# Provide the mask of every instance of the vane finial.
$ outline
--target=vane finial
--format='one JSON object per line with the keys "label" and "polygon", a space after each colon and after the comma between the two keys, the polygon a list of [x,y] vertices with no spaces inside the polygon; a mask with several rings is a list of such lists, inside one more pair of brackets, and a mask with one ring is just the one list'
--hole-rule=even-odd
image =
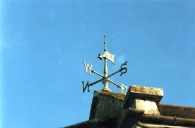
{"label": "vane finial", "polygon": [[106,35],[104,35],[104,51],[107,51],[106,46],[107,42],[106,41]]}

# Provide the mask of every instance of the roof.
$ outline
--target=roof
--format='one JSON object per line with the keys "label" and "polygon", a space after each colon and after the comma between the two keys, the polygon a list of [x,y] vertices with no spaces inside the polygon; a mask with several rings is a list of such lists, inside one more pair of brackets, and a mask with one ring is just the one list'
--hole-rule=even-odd
{"label": "roof", "polygon": [[[132,85],[129,89],[127,94],[125,95],[121,93],[112,92],[108,91],[99,91],[95,90],[91,106],[90,117],[89,115],[89,120],[79,123],[66,127],[67,128],[92,128],[90,127],[97,128],[113,128],[117,127],[122,128],[133,126],[135,124],[144,128],[146,127],[150,128],[161,127],[166,128],[171,127],[190,128],[195,127],[195,107],[179,106],[164,104],[159,103],[163,95],[163,90],[160,88],[154,88],[141,86],[136,86]],[[157,108],[158,114],[153,113],[153,114],[149,113],[149,114],[145,113],[145,110],[140,109],[131,107],[131,105],[136,98],[140,99],[144,102],[150,99],[152,104],[156,104]]]}
{"label": "roof", "polygon": [[95,119],[89,120],[82,122],[69,126],[65,127],[66,128],[114,128],[112,127],[116,126],[116,124],[114,120],[116,120],[112,118],[112,119],[104,121],[98,120],[100,119]]}
{"label": "roof", "polygon": [[195,119],[195,107],[179,106],[172,105],[166,104],[159,104],[157,105],[159,110],[162,116],[163,115],[175,116],[177,117],[190,118]]}
{"label": "roof", "polygon": [[[157,106],[161,115],[173,116],[187,118],[191,118],[195,119],[195,107],[181,106],[172,105],[168,104],[157,104]],[[98,92],[99,93],[105,95],[111,96],[118,99],[123,100],[125,99],[126,95],[119,93],[114,92],[102,91],[96,91],[98,90],[94,91],[94,93]]]}

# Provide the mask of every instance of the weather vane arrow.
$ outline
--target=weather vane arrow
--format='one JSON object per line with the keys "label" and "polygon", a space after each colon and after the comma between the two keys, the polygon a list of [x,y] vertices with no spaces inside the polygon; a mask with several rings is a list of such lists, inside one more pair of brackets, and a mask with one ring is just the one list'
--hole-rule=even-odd
{"label": "weather vane arrow", "polygon": [[106,36],[104,36],[104,53],[103,55],[99,54],[98,57],[100,60],[104,59],[104,75],[101,74],[97,72],[92,69],[92,65],[90,64],[85,63],[87,62],[83,62],[84,64],[85,69],[86,73],[90,75],[92,73],[94,73],[98,75],[103,78],[91,83],[87,82],[85,86],[83,81],[82,80],[83,90],[83,94],[88,87],[88,92],[90,92],[89,87],[97,83],[102,81],[102,82],[104,86],[103,91],[111,91],[108,86],[110,82],[112,83],[121,89],[121,93],[126,94],[125,90],[127,90],[127,86],[126,86],[121,83],[122,84],[118,84],[108,78],[120,72],[121,73],[120,76],[121,76],[127,72],[127,68],[123,66],[127,65],[127,61],[120,66],[120,69],[109,75],[108,74],[107,60],[111,61],[114,65],[115,64],[114,61],[114,57],[115,55],[108,52],[106,48]]}

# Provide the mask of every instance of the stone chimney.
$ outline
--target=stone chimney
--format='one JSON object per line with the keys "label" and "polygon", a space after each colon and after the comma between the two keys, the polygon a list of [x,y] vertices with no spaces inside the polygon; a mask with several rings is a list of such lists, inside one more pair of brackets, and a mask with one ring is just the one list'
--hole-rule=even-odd
{"label": "stone chimney", "polygon": [[[128,124],[130,126],[127,121],[128,120],[132,117],[134,120],[140,116],[144,115],[142,114],[149,115],[160,115],[160,113],[157,106],[162,98],[163,96],[163,89],[161,88],[157,88],[147,87],[143,86],[131,85],[126,95],[120,93],[116,93],[107,91],[94,91],[93,99],[90,113],[89,120],[93,119],[97,119],[103,121],[110,119],[117,121],[115,122],[118,128],[119,127],[124,127]],[[136,128],[136,124],[132,124],[130,125]],[[133,113],[137,112],[136,113],[136,114]],[[130,122],[133,123],[133,121]]]}
{"label": "stone chimney", "polygon": [[133,108],[141,110],[144,110],[144,114],[159,115],[160,115],[160,112],[158,110],[157,103],[158,105],[163,96],[163,89],[161,88],[154,88],[142,86],[131,85],[123,102],[124,103],[123,108]]}

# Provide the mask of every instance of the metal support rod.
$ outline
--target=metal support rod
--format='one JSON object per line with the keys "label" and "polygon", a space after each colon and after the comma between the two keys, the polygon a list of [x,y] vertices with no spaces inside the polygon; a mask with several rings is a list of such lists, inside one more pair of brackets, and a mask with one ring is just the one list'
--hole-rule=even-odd
{"label": "metal support rod", "polygon": [[[107,75],[108,77],[108,70],[107,63],[107,59],[108,58],[104,57],[104,81],[103,79],[102,84],[104,84],[104,88],[101,90],[107,91],[111,91],[108,86],[110,82],[110,80],[109,82]],[[107,51],[106,46],[106,36],[104,36],[104,53]]]}
{"label": "metal support rod", "polygon": [[104,57],[104,77],[106,78],[108,74],[107,61],[106,57],[105,59]]}
{"label": "metal support rod", "polygon": [[91,70],[91,72],[96,74],[102,77],[105,77],[103,75],[93,70]]}
{"label": "metal support rod", "polygon": [[[107,76],[108,78],[118,73],[118,71],[119,73],[120,71],[121,73],[120,75],[121,75],[125,73],[128,71],[127,70],[127,68],[122,68],[117,71]],[[125,72],[122,72],[121,71],[123,71],[121,70],[126,70]]]}
{"label": "metal support rod", "polygon": [[[107,62],[107,58],[105,56],[104,59],[104,78],[106,78],[108,74]],[[104,54],[105,52],[106,50],[107,52],[106,45],[106,36],[104,36]]]}
{"label": "metal support rod", "polygon": [[[113,83],[111,80],[108,79],[110,77],[116,74],[116,73],[121,72],[123,70],[127,68],[121,68],[121,69],[119,69],[119,70],[107,76],[107,78],[105,78],[104,77],[102,79],[95,81],[96,82],[90,83],[90,84],[87,84],[87,86],[92,86],[92,85],[97,83],[103,81],[103,80],[107,80]],[[101,74],[100,74],[101,75]],[[115,83],[115,82],[114,83]],[[115,85],[116,85],[116,84]]]}
{"label": "metal support rod", "polygon": [[120,88],[122,87],[113,81],[109,79],[109,81],[118,87]]}

